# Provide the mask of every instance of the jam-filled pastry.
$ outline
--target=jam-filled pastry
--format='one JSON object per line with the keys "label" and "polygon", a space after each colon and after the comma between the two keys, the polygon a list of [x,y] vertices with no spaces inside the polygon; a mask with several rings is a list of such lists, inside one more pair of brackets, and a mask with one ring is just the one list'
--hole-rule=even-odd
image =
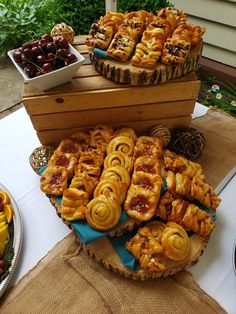
{"label": "jam-filled pastry", "polygon": [[206,237],[210,235],[215,226],[211,215],[206,212],[202,210],[197,206],[186,201],[181,199],[175,199],[171,204],[171,212],[168,218],[168,221],[176,222],[183,227],[186,231],[192,231],[201,236]]}
{"label": "jam-filled pastry", "polygon": [[85,214],[86,206],[89,200],[88,193],[82,190],[80,190],[76,188],[69,187],[69,188],[65,190],[62,197],[60,213],[62,218],[71,221],[79,219],[85,219]]}
{"label": "jam-filled pastry", "polygon": [[80,131],[78,132],[73,134],[68,138],[71,139],[77,143],[81,148],[82,151],[84,151],[88,149],[90,141],[90,134],[86,132]]}
{"label": "jam-filled pastry", "polygon": [[84,152],[83,152],[80,157],[79,160],[79,164],[86,164],[91,166],[100,167],[102,166],[103,162],[103,156],[101,154],[97,154],[97,152],[92,150],[88,150]]}
{"label": "jam-filled pastry", "polygon": [[126,246],[127,250],[131,252],[139,262],[142,269],[153,271],[158,271],[165,270],[165,262],[163,259],[163,249],[161,243],[161,236],[165,228],[165,224],[158,221],[153,221],[155,222],[148,223],[146,226],[139,228],[137,234],[133,238],[126,242]]}
{"label": "jam-filled pastry", "polygon": [[155,194],[156,192],[157,199],[158,197],[157,202],[159,201],[159,198],[162,185],[162,179],[160,175],[156,174],[152,174],[141,171],[134,171],[132,178],[132,184],[154,192]]}
{"label": "jam-filled pastry", "polygon": [[56,166],[64,167],[67,169],[68,173],[68,177],[69,179],[73,177],[75,170],[78,158],[75,156],[71,154],[65,153],[63,153],[57,150],[55,150],[48,163],[48,167],[53,166],[53,165]]}
{"label": "jam-filled pastry", "polygon": [[115,227],[118,223],[120,219],[121,213],[121,208],[119,202],[115,197],[113,193],[112,197],[108,197],[103,194],[102,194],[97,197],[92,199],[88,204],[85,212],[85,216],[88,223],[92,228],[103,231],[109,230]]}
{"label": "jam-filled pastry", "polygon": [[184,228],[178,224],[174,222],[168,222],[161,236],[161,243],[163,250],[165,256],[170,259],[176,261],[181,261],[187,258],[188,255],[190,250],[190,241],[188,236]]}
{"label": "jam-filled pastry", "polygon": [[172,171],[176,173],[177,172],[181,173],[191,178],[192,178],[197,175],[201,175],[203,174],[203,170],[202,166],[198,163],[189,160],[182,156],[178,155],[175,153],[168,150],[166,150],[164,154],[164,168]]}
{"label": "jam-filled pastry", "polygon": [[62,140],[59,145],[57,149],[57,151],[64,153],[72,154],[78,157],[80,156],[80,153],[82,150],[80,145],[76,143],[77,142],[73,139],[68,138],[63,140]]}
{"label": "jam-filled pastry", "polygon": [[62,195],[64,190],[67,188],[68,180],[68,172],[66,168],[65,167],[55,166],[51,166],[46,168],[43,172],[40,179],[40,187],[43,192],[52,195],[58,196]]}
{"label": "jam-filled pastry", "polygon": [[129,157],[125,154],[119,151],[115,151],[113,152],[108,154],[105,159],[104,162],[104,169],[106,169],[112,167],[121,166],[125,168],[130,174],[133,168],[133,158]]}
{"label": "jam-filled pastry", "polygon": [[161,173],[162,161],[159,159],[154,158],[150,158],[143,156],[141,156],[136,159],[134,163],[134,170],[135,172],[139,171],[143,171],[147,173],[154,174],[159,174]]}
{"label": "jam-filled pastry", "polygon": [[125,127],[127,128],[122,128],[117,130],[114,132],[114,136],[125,136],[129,138],[130,138],[135,144],[137,140],[137,136],[134,129],[132,128],[131,128]]}
{"label": "jam-filled pastry", "polygon": [[94,129],[90,131],[90,135],[91,137],[90,142],[90,146],[103,152],[107,151],[106,150],[107,145],[113,137],[114,132],[112,128],[110,126],[101,124],[102,125],[98,124],[100,125],[96,125]]}
{"label": "jam-filled pastry", "polygon": [[121,198],[122,194],[121,191],[120,182],[111,179],[105,178],[107,179],[101,179],[96,187],[94,191],[94,197],[98,197],[99,195],[103,194],[108,197],[112,197],[112,194],[116,195],[119,200],[119,202],[121,205],[124,200],[124,199]]}
{"label": "jam-filled pastry", "polygon": [[121,33],[118,31],[113,38],[106,52],[107,56],[109,56],[117,59],[124,62],[127,61],[133,50],[136,44],[136,42],[130,37],[125,33]]}
{"label": "jam-filled pastry", "polygon": [[166,180],[167,186],[171,193],[176,196],[180,195],[184,196],[188,199],[193,199],[198,201],[205,206],[210,209],[214,211],[220,204],[221,200],[216,194],[213,190],[204,180],[204,176],[196,176],[191,179],[187,176],[180,173],[175,174],[171,171],[168,170]]}
{"label": "jam-filled pastry", "polygon": [[151,190],[143,188],[137,185],[131,184],[131,185],[127,193],[126,199],[124,203],[124,208],[127,214],[131,217],[140,221],[145,221],[149,220],[154,216],[156,212],[156,208],[158,200],[156,193],[151,191]]}
{"label": "jam-filled pastry", "polygon": [[162,142],[159,138],[155,137],[146,136],[143,136],[139,137],[136,143],[134,151],[134,158],[136,159],[141,156],[144,156],[148,158],[156,158],[158,159],[162,157]]}
{"label": "jam-filled pastry", "polygon": [[108,143],[106,151],[107,155],[111,153],[116,151],[121,152],[127,155],[128,156],[133,156],[134,150],[134,143],[129,137],[119,135],[121,136],[116,136]]}

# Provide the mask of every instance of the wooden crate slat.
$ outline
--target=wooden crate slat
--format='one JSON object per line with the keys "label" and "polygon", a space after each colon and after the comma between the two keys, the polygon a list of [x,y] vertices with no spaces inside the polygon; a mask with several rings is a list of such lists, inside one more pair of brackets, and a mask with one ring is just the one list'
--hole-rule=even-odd
{"label": "wooden crate slat", "polygon": [[119,107],[103,109],[91,110],[76,111],[60,113],[55,113],[39,115],[32,115],[31,118],[33,124],[36,130],[55,129],[74,127],[85,127],[90,124],[103,123],[113,124],[116,123],[128,123],[134,121],[143,121],[151,119],[156,119],[173,117],[192,114],[195,103],[192,99],[187,101],[172,102],[126,107]]}
{"label": "wooden crate slat", "polygon": [[[171,129],[180,126],[185,126],[190,124],[191,120],[191,115],[186,116],[178,117],[166,119],[158,119],[143,121],[135,121],[129,124],[123,123],[116,123],[112,125],[115,130],[122,127],[126,127],[128,126],[133,128],[141,134],[142,133],[148,134],[149,130],[155,125],[159,125],[160,124],[167,127]],[[94,125],[90,125],[85,128],[73,128],[53,130],[37,131],[37,135],[40,141],[44,145],[46,145],[60,142],[64,138],[68,136],[81,130],[86,130],[90,128],[94,127]]]}

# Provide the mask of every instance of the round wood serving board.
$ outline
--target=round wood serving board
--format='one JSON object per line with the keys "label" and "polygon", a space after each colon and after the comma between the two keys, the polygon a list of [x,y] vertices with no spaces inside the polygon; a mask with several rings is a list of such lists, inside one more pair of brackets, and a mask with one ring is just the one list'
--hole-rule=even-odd
{"label": "round wood serving board", "polygon": [[163,83],[169,80],[178,78],[192,71],[196,70],[200,58],[202,53],[203,41],[202,43],[202,39],[197,46],[190,50],[188,55],[184,64],[180,65],[173,66],[169,66],[159,63],[158,62],[154,69],[149,69],[133,66],[129,61],[125,62],[121,62],[114,59],[97,58],[91,50],[90,54],[91,61],[97,71],[106,78],[118,83],[121,83],[133,85],[147,85]]}

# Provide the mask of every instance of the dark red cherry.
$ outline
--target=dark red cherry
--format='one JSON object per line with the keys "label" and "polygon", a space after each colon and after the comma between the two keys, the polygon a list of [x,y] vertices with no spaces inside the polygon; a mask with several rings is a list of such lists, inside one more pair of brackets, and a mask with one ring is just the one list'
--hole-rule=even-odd
{"label": "dark red cherry", "polygon": [[74,54],[70,53],[68,54],[67,55],[67,59],[69,64],[73,63],[77,61],[77,58]]}
{"label": "dark red cherry", "polygon": [[42,50],[37,46],[33,46],[32,49],[34,56],[34,57],[38,57],[37,56],[42,54]]}
{"label": "dark red cherry", "polygon": [[49,61],[54,61],[55,57],[55,54],[53,53],[48,53],[46,56],[46,60]]}
{"label": "dark red cherry", "polygon": [[48,63],[44,63],[42,66],[42,69],[44,73],[47,73],[53,71],[53,65],[51,63],[47,62]]}
{"label": "dark red cherry", "polygon": [[45,34],[41,36],[41,39],[45,41],[46,43],[53,42],[53,37],[52,36],[48,34]]}
{"label": "dark red cherry", "polygon": [[52,42],[51,42],[47,44],[46,48],[48,52],[55,53],[56,51],[56,45]]}
{"label": "dark red cherry", "polygon": [[23,45],[22,43],[22,48],[23,50],[27,48],[30,48],[31,50],[32,46],[30,43],[24,43]]}
{"label": "dark red cherry", "polygon": [[37,64],[41,65],[45,63],[46,60],[44,55],[38,55],[36,59]]}
{"label": "dark red cherry", "polygon": [[25,59],[29,60],[33,60],[34,56],[34,54],[31,48],[25,48],[27,49],[23,49],[23,54]]}
{"label": "dark red cherry", "polygon": [[21,63],[22,61],[22,54],[20,50],[15,50],[13,53],[13,57],[14,59],[17,63]]}
{"label": "dark red cherry", "polygon": [[67,48],[68,46],[68,40],[64,37],[62,37],[59,41],[59,46],[62,48]]}
{"label": "dark red cherry", "polygon": [[57,52],[60,57],[65,58],[66,58],[69,52],[69,50],[65,48],[60,48],[60,50],[59,48]]}

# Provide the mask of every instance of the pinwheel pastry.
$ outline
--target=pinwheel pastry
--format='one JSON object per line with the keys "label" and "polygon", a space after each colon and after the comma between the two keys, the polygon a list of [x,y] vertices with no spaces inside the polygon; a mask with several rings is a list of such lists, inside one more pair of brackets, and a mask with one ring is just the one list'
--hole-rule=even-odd
{"label": "pinwheel pastry", "polygon": [[166,150],[164,154],[164,165],[165,169],[170,170],[176,173],[177,172],[181,173],[191,178],[192,178],[197,175],[202,175],[203,173],[203,169],[201,165],[195,162],[189,160],[182,156],[178,155],[175,153],[168,150]]}
{"label": "pinwheel pastry", "polygon": [[168,170],[166,180],[168,188],[172,194],[173,194],[177,197],[179,196],[183,196],[191,200],[191,199],[196,200],[208,208],[214,211],[219,205],[221,200],[220,199],[213,190],[204,180],[204,176],[196,176],[191,179],[187,176],[180,173],[175,174],[171,171]]}
{"label": "pinwheel pastry", "polygon": [[40,181],[40,187],[43,192],[49,194],[53,195],[58,196],[62,195],[64,190],[67,188],[68,180],[68,172],[66,168],[65,167],[55,166],[51,165],[51,166],[45,169],[41,176]]}
{"label": "pinwheel pastry", "polygon": [[87,45],[90,46],[99,48],[103,50],[107,49],[115,33],[117,32],[118,28],[122,22],[124,17],[122,13],[110,12],[109,12],[104,16],[102,16],[98,22],[99,23],[93,23],[90,30],[89,35],[89,36],[86,40]]}
{"label": "pinwheel pastry", "polygon": [[102,194],[97,197],[93,198],[88,204],[85,213],[86,219],[90,226],[94,228],[95,229],[103,231],[109,230],[116,226],[119,221],[121,214],[121,208],[119,202],[113,193],[111,196],[107,196],[103,194]]}
{"label": "pinwheel pastry", "polygon": [[119,151],[115,151],[110,153],[106,156],[106,157],[104,161],[104,169],[105,169],[113,167],[120,166],[124,167],[129,173],[131,173],[133,168],[133,159],[125,154]]}
{"label": "pinwheel pastry", "polygon": [[114,132],[114,136],[125,136],[132,140],[134,144],[135,144],[137,140],[137,136],[134,130],[134,129],[126,127],[127,128],[122,128],[117,130]]}
{"label": "pinwheel pastry", "polygon": [[115,195],[119,201],[119,202],[121,205],[123,201],[122,196],[122,192],[120,182],[118,182],[118,181],[106,178],[104,180],[104,178],[100,180],[94,191],[94,197],[98,197],[99,195],[103,194],[108,197],[112,197],[112,195]]}
{"label": "pinwheel pastry", "polygon": [[107,155],[111,153],[116,151],[121,152],[128,156],[133,156],[134,150],[134,142],[129,137],[119,135],[121,136],[116,136],[108,143],[106,151]]}

